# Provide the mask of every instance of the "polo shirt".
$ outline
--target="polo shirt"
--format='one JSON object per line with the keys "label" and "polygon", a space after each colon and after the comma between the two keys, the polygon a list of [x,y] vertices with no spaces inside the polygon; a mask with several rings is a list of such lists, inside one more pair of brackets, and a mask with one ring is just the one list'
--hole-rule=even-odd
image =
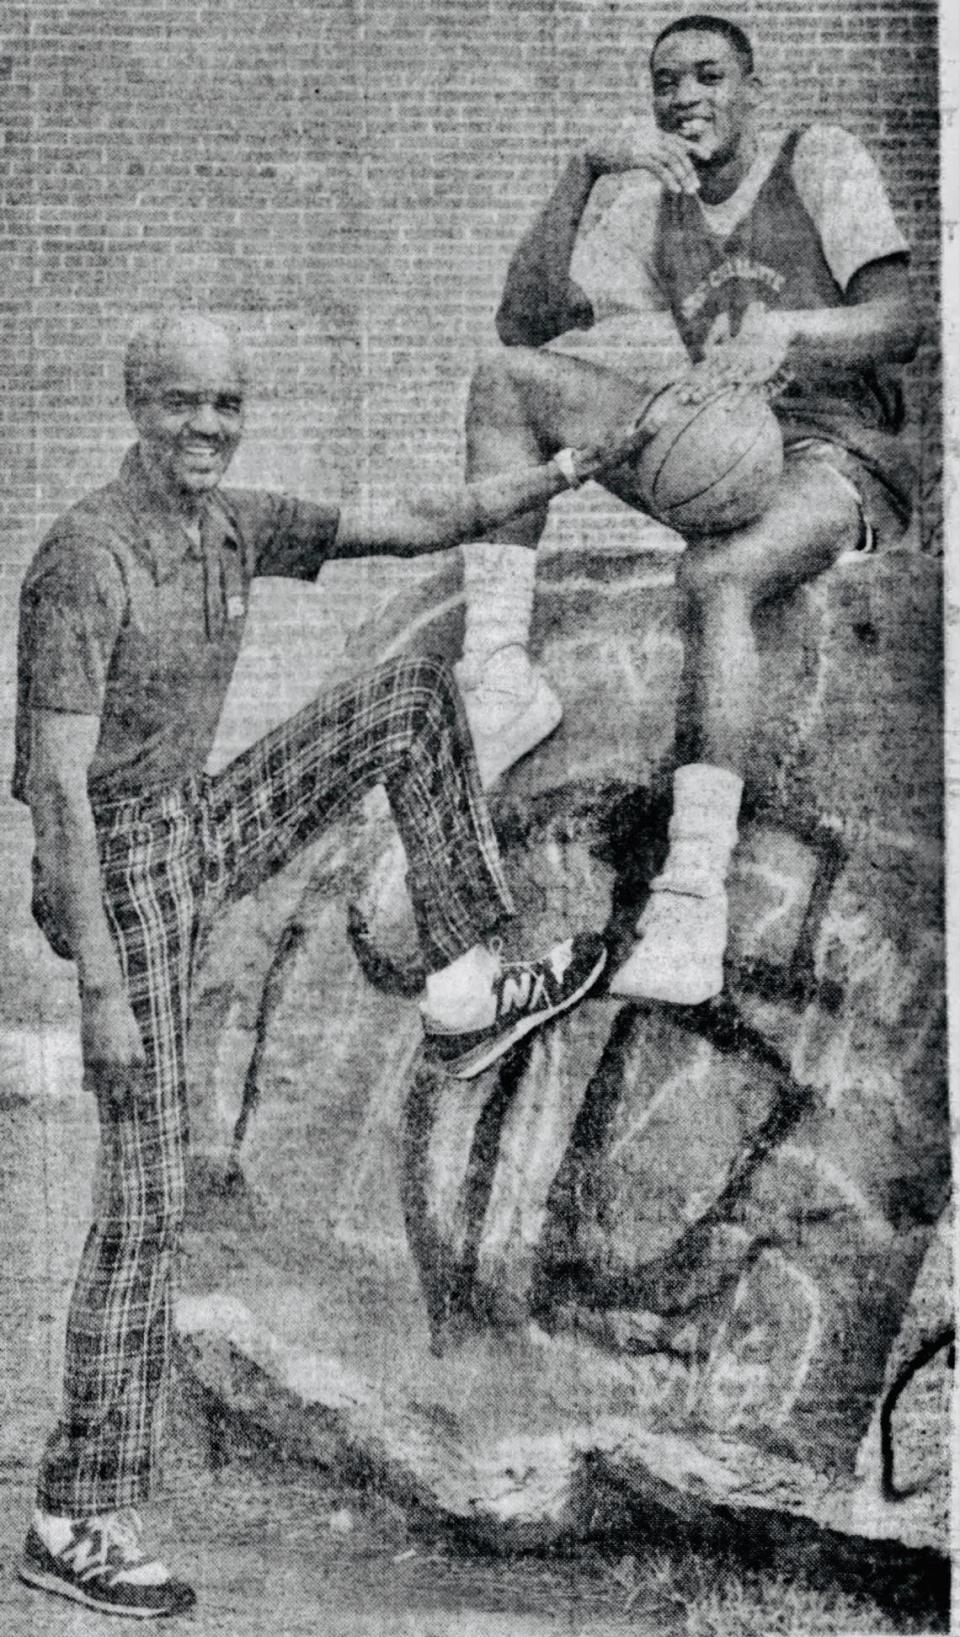
{"label": "polo shirt", "polygon": [[87,781],[93,807],[179,784],[204,770],[241,644],[252,578],[266,574],[313,580],[335,548],[339,509],[264,491],[219,488],[211,493],[201,516],[199,544],[193,541],[150,483],[136,445],[127,453],[117,479],[81,500],[56,523],[35,556],[21,588],[13,795],[27,801],[31,708],[100,716],[100,734]]}

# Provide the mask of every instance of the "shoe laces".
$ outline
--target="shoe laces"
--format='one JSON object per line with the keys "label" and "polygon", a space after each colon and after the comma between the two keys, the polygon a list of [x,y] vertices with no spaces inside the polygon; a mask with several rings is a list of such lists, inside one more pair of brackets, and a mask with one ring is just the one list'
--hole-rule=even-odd
{"label": "shoe laces", "polygon": [[112,1544],[118,1546],[127,1559],[143,1560],[142,1543],[143,1524],[139,1512],[133,1507],[101,1515],[90,1523],[102,1535],[104,1556]]}
{"label": "shoe laces", "polygon": [[542,963],[514,962],[504,965],[494,985],[497,1019],[512,1012],[522,1012],[528,1010],[543,987],[544,975]]}
{"label": "shoe laces", "polygon": [[[506,1011],[527,1011],[545,995],[548,981],[556,985],[562,982],[572,956],[572,941],[568,941],[553,948],[547,956],[534,960],[501,963],[501,970],[494,984],[497,1013],[498,1018]],[[490,941],[490,950],[500,958],[502,946],[499,939]]]}

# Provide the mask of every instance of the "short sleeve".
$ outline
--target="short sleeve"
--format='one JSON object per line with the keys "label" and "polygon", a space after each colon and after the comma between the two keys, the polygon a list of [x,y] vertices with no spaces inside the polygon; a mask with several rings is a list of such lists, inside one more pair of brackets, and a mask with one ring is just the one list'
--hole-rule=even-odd
{"label": "short sleeve", "polygon": [[29,678],[26,701],[28,707],[84,714],[101,713],[110,662],[123,619],[126,603],[122,574],[110,550],[72,535],[51,538],[42,548],[30,570],[21,595],[21,653]]}
{"label": "short sleeve", "polygon": [[797,192],[819,232],[825,258],[836,281],[845,290],[854,274],[868,263],[894,255],[908,255],[908,245],[896,221],[885,186],[875,161],[857,137],[838,126],[812,125],[802,135],[795,150],[792,173]]}
{"label": "short sleeve", "polygon": [[277,494],[263,494],[258,497],[262,504],[253,539],[253,574],[264,576],[281,576],[310,580],[315,579],[325,561],[333,554],[339,521],[339,508]]}
{"label": "short sleeve", "polygon": [[669,305],[653,271],[656,229],[661,194],[660,184],[644,172],[634,171],[602,178],[595,187],[576,242],[570,268],[571,276],[590,299],[597,321],[624,312],[648,313],[665,311]]}

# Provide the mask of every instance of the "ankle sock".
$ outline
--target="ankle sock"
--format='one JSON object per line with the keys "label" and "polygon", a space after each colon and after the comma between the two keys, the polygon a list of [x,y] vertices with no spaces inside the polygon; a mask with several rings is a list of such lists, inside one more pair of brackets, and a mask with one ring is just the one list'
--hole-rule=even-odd
{"label": "ankle sock", "polygon": [[44,1545],[56,1556],[71,1540],[75,1520],[65,1515],[48,1513],[37,1507],[33,1513],[33,1525]]}
{"label": "ankle sock", "polygon": [[690,764],[677,769],[674,778],[674,806],[669,826],[670,848],[663,869],[651,884],[655,891],[669,891],[703,897],[722,892],[731,854],[738,838],[737,819],[742,791],[742,779],[730,770],[705,764]]}
{"label": "ankle sock", "polygon": [[448,1028],[466,1031],[489,1026],[495,1019],[494,983],[500,971],[500,958],[483,944],[476,944],[442,970],[427,975],[425,999],[421,1008],[432,1020]]}

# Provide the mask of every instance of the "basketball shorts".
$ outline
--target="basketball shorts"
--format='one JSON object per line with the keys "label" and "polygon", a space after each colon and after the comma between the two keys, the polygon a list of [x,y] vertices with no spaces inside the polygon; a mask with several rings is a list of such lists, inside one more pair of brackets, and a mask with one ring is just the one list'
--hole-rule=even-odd
{"label": "basketball shorts", "polygon": [[785,446],[785,463],[815,463],[853,498],[858,508],[861,521],[860,536],[857,546],[844,556],[863,556],[895,546],[904,536],[905,525],[901,515],[895,508],[884,485],[863,461],[843,445],[815,437],[801,437],[787,442]]}

